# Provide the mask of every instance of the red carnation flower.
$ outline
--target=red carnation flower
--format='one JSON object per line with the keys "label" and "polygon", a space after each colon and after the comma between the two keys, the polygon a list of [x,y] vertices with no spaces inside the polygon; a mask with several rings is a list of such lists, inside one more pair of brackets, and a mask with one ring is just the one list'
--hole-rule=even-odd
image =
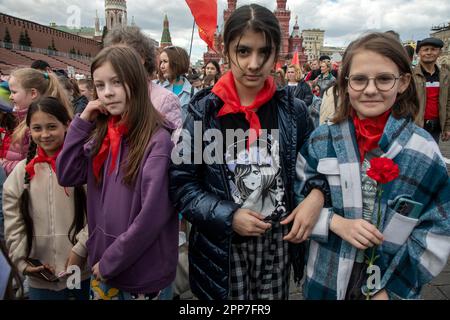
{"label": "red carnation flower", "polygon": [[367,171],[367,175],[374,180],[381,184],[385,184],[395,179],[399,176],[399,169],[397,164],[393,160],[388,158],[381,157],[379,158],[374,158],[370,160],[370,167]]}

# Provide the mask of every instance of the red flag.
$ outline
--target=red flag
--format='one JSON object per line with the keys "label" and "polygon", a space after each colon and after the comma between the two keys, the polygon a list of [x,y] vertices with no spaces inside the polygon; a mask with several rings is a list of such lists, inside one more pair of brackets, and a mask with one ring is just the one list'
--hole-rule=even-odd
{"label": "red flag", "polygon": [[300,66],[299,60],[298,51],[296,50],[292,59],[291,63],[292,65],[296,65]]}
{"label": "red flag", "polygon": [[199,30],[199,34],[200,38],[206,42],[210,48],[214,49],[214,36],[216,31],[217,25],[217,0],[185,0],[190,9],[193,15]]}
{"label": "red flag", "polygon": [[275,70],[276,71],[282,68],[282,66],[280,62],[279,61],[276,63]]}

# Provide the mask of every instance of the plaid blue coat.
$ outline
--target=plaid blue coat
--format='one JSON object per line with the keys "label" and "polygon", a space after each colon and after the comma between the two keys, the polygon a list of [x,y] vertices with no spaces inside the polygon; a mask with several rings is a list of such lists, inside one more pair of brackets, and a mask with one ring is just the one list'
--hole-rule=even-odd
{"label": "plaid blue coat", "polygon": [[[390,183],[383,185],[383,194],[381,204],[382,215],[380,229],[383,233],[385,240],[377,250],[379,257],[375,264],[379,266],[381,271],[381,287],[387,290],[388,294],[402,298],[419,298],[422,286],[440,273],[446,264],[450,251],[450,182],[445,163],[437,145],[428,133],[406,119],[397,120],[391,116],[388,121],[379,145],[385,157],[391,158],[399,165],[400,173],[399,177]],[[324,208],[315,227],[309,244],[304,289],[304,296],[308,299],[344,299],[352,270],[357,249],[329,230],[330,223],[333,213],[351,219],[362,218],[362,196],[359,155],[352,120],[337,124],[328,123],[321,126],[312,133],[309,144],[297,155],[297,184],[296,193],[299,200],[304,182],[318,175],[326,175],[331,190],[332,208]],[[398,214],[392,209],[392,200],[398,196],[408,196],[424,205],[419,218],[415,219]],[[378,207],[376,202],[372,222],[375,226]]]}

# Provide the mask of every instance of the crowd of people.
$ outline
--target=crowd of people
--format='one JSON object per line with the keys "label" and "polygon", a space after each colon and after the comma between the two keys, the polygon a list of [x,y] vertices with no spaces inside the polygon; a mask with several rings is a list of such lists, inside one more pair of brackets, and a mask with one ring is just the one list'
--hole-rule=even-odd
{"label": "crowd of people", "polygon": [[[431,37],[417,43],[418,64],[413,67],[410,49],[404,48],[394,32],[369,33],[351,42],[338,65],[325,55],[303,66],[291,64],[276,68],[281,42],[280,26],[274,14],[263,6],[252,4],[239,7],[227,20],[224,30],[224,65],[207,60],[201,71],[191,67],[186,49],[172,45],[157,52],[148,38],[136,27],[119,27],[108,32],[102,49],[92,62],[90,78],[77,81],[51,69],[46,61],[35,61],[30,68],[16,69],[0,86],[0,187],[0,254],[11,268],[4,298],[9,299],[56,300],[171,300],[193,295],[199,299],[235,300],[288,299],[291,275],[298,286],[302,280],[304,299],[359,300],[420,299],[421,289],[445,268],[450,252],[450,179],[438,142],[450,140],[450,72],[448,66],[436,64],[444,43]],[[376,286],[369,286],[370,271],[376,265],[379,275]],[[75,274],[78,269],[78,287],[70,287],[68,279]]]}

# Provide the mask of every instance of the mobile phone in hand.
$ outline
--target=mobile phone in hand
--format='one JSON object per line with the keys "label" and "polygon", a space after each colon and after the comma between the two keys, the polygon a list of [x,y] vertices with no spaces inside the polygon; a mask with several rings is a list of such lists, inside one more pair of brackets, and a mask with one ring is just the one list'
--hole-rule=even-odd
{"label": "mobile phone in hand", "polygon": [[[52,282],[58,282],[59,280],[51,271],[46,268],[45,268],[39,272],[38,273],[41,278],[47,281]],[[27,261],[27,263],[31,265],[32,267],[36,267],[43,266],[42,262],[40,260],[36,259],[28,258]]]}

